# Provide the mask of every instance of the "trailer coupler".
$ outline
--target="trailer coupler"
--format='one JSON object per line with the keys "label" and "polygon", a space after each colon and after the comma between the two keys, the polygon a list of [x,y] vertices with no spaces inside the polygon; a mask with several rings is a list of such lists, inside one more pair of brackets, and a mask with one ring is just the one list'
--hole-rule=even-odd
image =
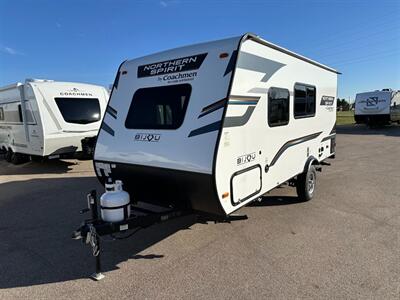
{"label": "trailer coupler", "polygon": [[104,277],[101,270],[101,237],[107,235],[112,235],[116,233],[127,232],[125,233],[131,232],[125,237],[129,237],[139,230],[150,226],[154,224],[159,223],[186,215],[190,213],[189,211],[180,210],[158,206],[138,203],[131,206],[131,215],[125,220],[113,223],[104,221],[99,218],[98,203],[95,189],[87,195],[88,205],[89,207],[80,211],[82,213],[91,212],[91,219],[85,220],[81,226],[71,234],[73,239],[80,239],[85,243],[91,246],[92,250],[92,254],[95,258],[95,272],[90,277],[97,281],[103,279]]}

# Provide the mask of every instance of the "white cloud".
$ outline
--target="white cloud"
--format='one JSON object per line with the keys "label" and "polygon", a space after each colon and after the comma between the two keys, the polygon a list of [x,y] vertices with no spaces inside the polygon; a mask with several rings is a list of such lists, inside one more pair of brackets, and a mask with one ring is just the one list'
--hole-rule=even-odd
{"label": "white cloud", "polygon": [[17,53],[13,48],[8,47],[4,47],[4,51],[9,54],[14,55],[18,54]]}
{"label": "white cloud", "polygon": [[2,46],[0,46],[0,52],[1,52],[11,55],[24,55],[23,53],[16,50],[10,47]]}
{"label": "white cloud", "polygon": [[161,0],[159,3],[161,7],[165,8],[168,7],[175,5],[176,5],[180,4],[180,0]]}

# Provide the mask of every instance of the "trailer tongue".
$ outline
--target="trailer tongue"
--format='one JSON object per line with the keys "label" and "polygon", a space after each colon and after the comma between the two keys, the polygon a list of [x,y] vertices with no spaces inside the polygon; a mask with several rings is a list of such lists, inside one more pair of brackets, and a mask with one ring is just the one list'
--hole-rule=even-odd
{"label": "trailer tongue", "polygon": [[[130,213],[126,213],[126,208],[124,211],[122,220],[114,222],[110,222],[103,220],[107,218],[107,214],[103,211],[111,208],[105,208],[98,202],[96,190],[93,190],[87,195],[88,207],[80,211],[81,214],[91,212],[91,218],[85,220],[81,226],[72,233],[72,238],[77,240],[81,239],[83,243],[90,245],[92,249],[92,253],[95,258],[95,272],[90,277],[97,281],[104,278],[101,269],[101,237],[109,235],[115,239],[123,239],[131,237],[140,230],[148,227],[152,225],[176,218],[191,214],[196,214],[191,210],[183,210],[172,207],[164,207],[156,205],[152,205],[142,202],[133,203],[131,200],[130,209]],[[243,220],[247,219],[247,215],[231,215],[224,218],[218,217],[211,218],[215,222],[228,222],[238,220]],[[116,206],[111,210],[124,209],[122,206]],[[115,236],[116,233],[125,233],[125,236]],[[108,194],[107,189],[101,198]],[[202,220],[211,220],[202,216]],[[122,186],[119,181],[115,185]]]}

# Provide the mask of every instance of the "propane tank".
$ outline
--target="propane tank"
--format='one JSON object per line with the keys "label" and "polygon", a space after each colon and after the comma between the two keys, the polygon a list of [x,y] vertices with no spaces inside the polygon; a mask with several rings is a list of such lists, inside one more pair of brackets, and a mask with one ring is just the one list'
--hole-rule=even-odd
{"label": "propane tank", "polygon": [[130,214],[130,198],[129,194],[122,189],[122,181],[116,180],[114,184],[112,183],[108,183],[105,185],[106,191],[100,198],[101,212],[101,217],[103,221],[108,222],[119,222],[124,220],[128,218]]}

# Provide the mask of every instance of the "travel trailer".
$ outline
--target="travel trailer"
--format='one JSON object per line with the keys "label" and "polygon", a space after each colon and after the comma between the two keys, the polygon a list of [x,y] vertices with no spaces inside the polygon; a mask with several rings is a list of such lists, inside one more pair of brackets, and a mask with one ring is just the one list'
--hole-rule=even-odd
{"label": "travel trailer", "polygon": [[22,83],[18,83],[0,88],[0,149],[6,153],[6,160],[14,163],[18,163],[26,160],[30,157],[35,158],[39,157],[56,158],[77,153],[82,151],[82,139],[86,142],[88,138],[96,137],[99,129],[102,117],[105,111],[108,99],[108,91],[103,87],[89,84],[66,82],[59,82],[48,80],[29,79]]}
{"label": "travel trailer", "polygon": [[274,188],[289,180],[296,184],[299,196],[307,201],[314,196],[317,166],[335,154],[335,138],[337,71],[251,34],[243,36],[179,48],[123,62],[119,68],[105,115],[98,136],[94,157],[94,164],[97,176],[101,182],[121,180],[133,200],[171,206],[186,206],[196,211],[214,215],[228,215]]}
{"label": "travel trailer", "polygon": [[378,91],[359,93],[356,95],[355,104],[355,113],[354,117],[357,124],[363,123],[371,125],[381,125],[388,124],[392,122],[396,122],[400,124],[400,91],[395,91],[391,89],[376,90]]}
{"label": "travel trailer", "polygon": [[314,196],[316,187],[316,172],[324,165],[329,165],[325,160],[335,155],[335,136],[337,81],[338,71],[264,40],[252,33],[237,37],[179,48],[123,62],[119,67],[95,147],[94,166],[98,178],[107,189],[98,202],[95,189],[87,196],[89,207],[80,212],[92,211],[92,215],[71,236],[90,244],[96,260],[96,273],[91,276],[97,280],[102,279],[100,257],[100,236],[133,230],[127,237],[131,236],[141,228],[189,213],[216,220],[229,221],[247,218],[232,213],[276,187],[286,182],[295,185],[301,200],[309,200]]}

